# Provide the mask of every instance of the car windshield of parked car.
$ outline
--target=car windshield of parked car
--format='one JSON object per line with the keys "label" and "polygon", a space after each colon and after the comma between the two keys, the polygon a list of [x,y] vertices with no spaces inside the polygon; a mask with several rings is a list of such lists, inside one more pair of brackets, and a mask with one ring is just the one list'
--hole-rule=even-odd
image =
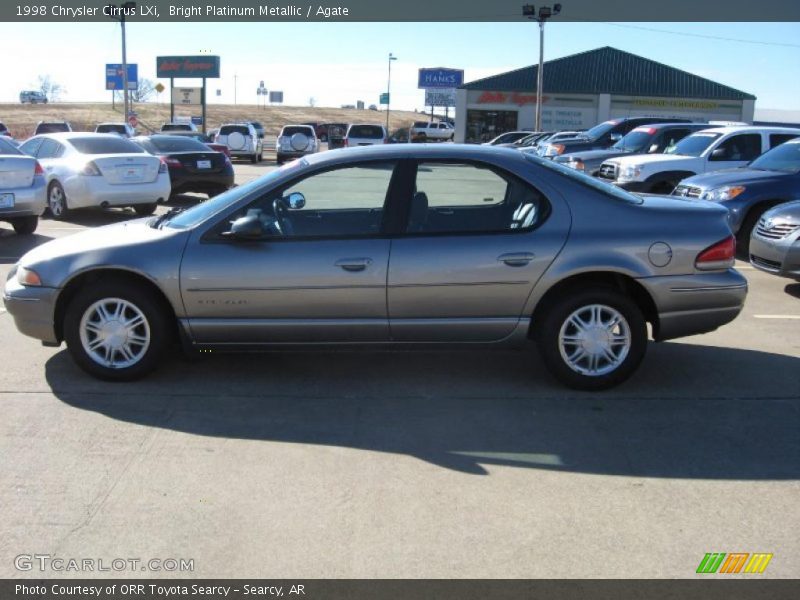
{"label": "car windshield of parked car", "polygon": [[357,138],[376,139],[383,139],[383,130],[381,126],[365,125],[352,125],[348,134],[349,137]]}
{"label": "car windshield of parked car", "polygon": [[612,146],[611,149],[627,152],[639,152],[644,150],[648,145],[653,136],[647,131],[640,131],[634,130],[626,135]]}
{"label": "car windshield of parked car", "polygon": [[259,178],[242,185],[233,188],[206,201],[200,203],[186,210],[179,212],[167,220],[161,222],[163,227],[178,229],[184,229],[196,226],[246,196],[250,195],[253,191],[265,188],[275,180],[283,176],[289,171],[294,171],[307,165],[307,161],[301,160],[293,161]]}
{"label": "car windshield of parked car", "polygon": [[665,154],[672,154],[684,156],[698,157],[717,139],[723,134],[712,132],[700,132],[688,136],[666,151]]}
{"label": "car windshield of parked car", "polygon": [[291,136],[299,133],[308,136],[313,136],[314,132],[310,126],[288,126],[283,128],[281,136]]}
{"label": "car windshield of parked car", "polygon": [[770,150],[757,158],[748,165],[750,168],[795,173],[800,172],[800,137],[794,140],[786,142]]}
{"label": "car windshield of parked car", "polygon": [[564,166],[560,163],[554,161],[543,159],[532,154],[525,153],[525,158],[539,165],[552,170],[566,177],[579,183],[626,202],[637,204],[643,203],[643,199],[639,196],[626,191],[616,186],[591,176],[587,175],[582,172],[575,169]]}
{"label": "car windshield of parked car", "polygon": [[21,155],[23,154],[18,148],[8,141],[2,137],[0,137],[0,154],[9,155]]}
{"label": "car windshield of parked car", "polygon": [[173,136],[166,136],[162,137],[154,136],[150,138],[151,144],[155,147],[160,154],[167,154],[177,152],[209,152],[210,150],[206,145],[196,140],[188,138]]}
{"label": "car windshield of parked car", "polygon": [[37,126],[36,130],[37,134],[53,133],[64,132],[68,132],[70,127],[65,123],[42,123]]}
{"label": "car windshield of parked car", "polygon": [[609,131],[619,123],[619,121],[606,121],[591,128],[585,132],[578,134],[582,137],[585,137],[594,140],[600,139],[602,137]]}
{"label": "car windshield of parked car", "polygon": [[91,155],[134,153],[143,153],[145,150],[127,139],[114,136],[98,136],[96,137],[78,137],[67,140],[79,153]]}

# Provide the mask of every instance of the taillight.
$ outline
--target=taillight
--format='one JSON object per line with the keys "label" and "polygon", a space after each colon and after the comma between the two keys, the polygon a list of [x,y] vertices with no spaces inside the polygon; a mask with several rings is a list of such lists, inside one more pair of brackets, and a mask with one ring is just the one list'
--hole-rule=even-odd
{"label": "taillight", "polygon": [[173,167],[177,167],[179,168],[183,166],[180,160],[170,157],[163,157],[161,158],[162,164]]}
{"label": "taillight", "polygon": [[88,176],[100,176],[101,172],[97,166],[93,161],[88,161],[80,172],[81,175]]}
{"label": "taillight", "polygon": [[44,175],[44,170],[38,161],[35,161],[35,167],[34,174],[37,175]]}
{"label": "taillight", "polygon": [[736,244],[735,237],[732,235],[718,242],[699,253],[696,259],[695,264],[696,268],[702,270],[718,270],[732,267],[735,262],[735,254]]}

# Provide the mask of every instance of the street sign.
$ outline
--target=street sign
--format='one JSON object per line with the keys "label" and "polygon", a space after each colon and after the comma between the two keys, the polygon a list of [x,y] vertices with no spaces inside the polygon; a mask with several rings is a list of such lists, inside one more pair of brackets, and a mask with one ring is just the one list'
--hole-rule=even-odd
{"label": "street sign", "polygon": [[[122,64],[105,64],[106,82],[105,90],[123,90],[123,73]],[[136,90],[138,86],[138,64],[127,63],[128,81],[128,90]]]}
{"label": "street sign", "polygon": [[418,80],[418,88],[422,89],[447,88],[455,88],[459,87],[463,84],[464,76],[464,71],[459,69],[437,68],[424,68],[419,69]]}
{"label": "street sign", "polygon": [[388,93],[381,93],[379,99],[379,103],[383,105],[388,105],[390,102],[390,94]]}
{"label": "street sign", "polygon": [[155,91],[160,94],[161,93],[165,90],[165,86],[161,83],[159,81],[154,87]]}
{"label": "street sign", "polygon": [[220,56],[202,55],[199,56],[167,56],[157,57],[157,77],[162,78],[220,78]]}
{"label": "street sign", "polygon": [[449,89],[426,89],[425,94],[425,106],[444,107],[455,107],[455,88]]}
{"label": "street sign", "polygon": [[283,103],[283,91],[270,91],[269,94],[269,103]]}
{"label": "street sign", "polygon": [[202,125],[203,123],[203,117],[201,116],[192,116],[191,119],[191,123],[195,125]]}
{"label": "street sign", "polygon": [[202,88],[179,88],[175,87],[172,91],[173,104],[190,105],[200,105],[202,96]]}

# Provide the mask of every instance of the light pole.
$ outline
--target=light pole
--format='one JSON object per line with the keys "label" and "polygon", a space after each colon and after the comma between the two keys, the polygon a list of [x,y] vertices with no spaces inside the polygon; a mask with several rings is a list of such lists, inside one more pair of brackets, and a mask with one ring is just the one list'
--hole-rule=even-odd
{"label": "light pole", "polygon": [[544,31],[544,26],[547,19],[560,13],[561,9],[561,4],[553,4],[552,10],[550,6],[540,6],[537,16],[536,10],[534,5],[527,4],[522,7],[523,15],[529,19],[535,20],[539,23],[540,37],[539,62],[537,73],[536,104],[535,131],[542,131],[541,119],[542,103],[543,71]]}
{"label": "light pole", "polygon": [[386,122],[386,135],[389,136],[390,135],[389,126],[390,108],[390,104],[391,72],[391,66],[392,62],[398,59],[391,53],[389,53],[388,58],[388,71],[387,94],[387,99]]}
{"label": "light pole", "polygon": [[106,4],[106,13],[110,18],[120,21],[121,27],[122,49],[122,76],[124,104],[124,121],[127,122],[129,114],[129,100],[128,79],[126,49],[126,37],[125,22],[127,14],[133,14],[136,6],[136,2],[125,2],[119,5]]}

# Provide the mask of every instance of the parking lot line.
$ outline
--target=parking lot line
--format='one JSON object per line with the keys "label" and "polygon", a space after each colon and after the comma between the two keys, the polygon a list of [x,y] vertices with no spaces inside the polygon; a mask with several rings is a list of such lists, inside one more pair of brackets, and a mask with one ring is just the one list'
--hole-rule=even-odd
{"label": "parking lot line", "polygon": [[800,320],[800,315],[752,315],[758,319],[783,319],[796,320]]}

